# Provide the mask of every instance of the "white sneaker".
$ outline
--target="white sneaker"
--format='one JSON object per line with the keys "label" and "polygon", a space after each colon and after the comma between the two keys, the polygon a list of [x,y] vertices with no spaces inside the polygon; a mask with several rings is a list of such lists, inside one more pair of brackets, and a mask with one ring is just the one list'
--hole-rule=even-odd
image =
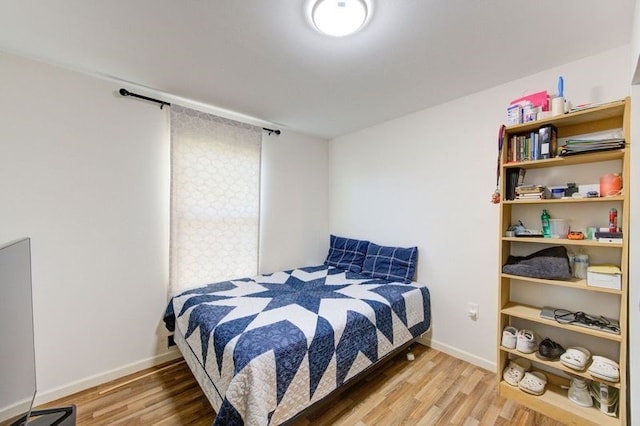
{"label": "white sneaker", "polygon": [[568,398],[573,402],[583,407],[589,407],[593,406],[593,401],[590,394],[587,384],[586,380],[581,378],[574,378],[571,380],[571,384],[568,391]]}
{"label": "white sneaker", "polygon": [[504,328],[502,335],[502,340],[501,344],[505,347],[511,349],[516,349],[516,339],[518,331],[514,326],[508,326]]}
{"label": "white sneaker", "polygon": [[537,351],[538,347],[538,339],[534,332],[527,329],[523,329],[517,332],[517,337],[516,350],[520,352],[529,354]]}

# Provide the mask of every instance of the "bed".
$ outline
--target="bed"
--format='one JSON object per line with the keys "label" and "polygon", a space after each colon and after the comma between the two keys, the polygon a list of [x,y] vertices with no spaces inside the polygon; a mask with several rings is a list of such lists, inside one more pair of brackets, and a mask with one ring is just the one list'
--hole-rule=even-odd
{"label": "bed", "polygon": [[397,280],[373,276],[363,269],[328,260],[325,264],[211,284],[186,291],[171,298],[165,312],[164,322],[173,333],[178,347],[217,414],[213,425],[257,425],[280,424],[290,419],[341,387],[397,349],[416,339],[430,328],[430,294],[425,285],[407,279]]}

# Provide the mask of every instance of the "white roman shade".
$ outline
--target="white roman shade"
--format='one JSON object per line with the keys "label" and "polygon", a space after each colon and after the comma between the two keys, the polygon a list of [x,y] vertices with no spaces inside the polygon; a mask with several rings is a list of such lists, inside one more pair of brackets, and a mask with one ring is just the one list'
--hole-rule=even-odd
{"label": "white roman shade", "polygon": [[260,164],[262,128],[226,119],[176,105],[171,105],[171,161],[172,167],[170,275],[172,293],[193,287],[218,281],[255,275],[258,268]]}

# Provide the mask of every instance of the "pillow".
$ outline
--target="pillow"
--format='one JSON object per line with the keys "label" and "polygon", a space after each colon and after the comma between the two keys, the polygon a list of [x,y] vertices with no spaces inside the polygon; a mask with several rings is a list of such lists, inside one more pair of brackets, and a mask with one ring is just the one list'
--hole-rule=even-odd
{"label": "pillow", "polygon": [[328,254],[324,264],[330,266],[335,266],[356,273],[360,273],[362,269],[362,265],[370,243],[367,241],[347,238],[330,235],[330,245]]}
{"label": "pillow", "polygon": [[410,283],[414,277],[417,263],[418,247],[412,247],[407,248],[380,246],[370,242],[363,265],[362,274],[368,276],[406,283]]}

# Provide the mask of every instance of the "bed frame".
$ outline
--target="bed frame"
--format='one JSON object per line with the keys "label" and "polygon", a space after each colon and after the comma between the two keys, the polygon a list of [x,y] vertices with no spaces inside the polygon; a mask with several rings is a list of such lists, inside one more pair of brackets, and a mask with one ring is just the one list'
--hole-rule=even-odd
{"label": "bed frame", "polygon": [[[419,339],[419,337],[409,341],[401,346],[393,350],[381,358],[375,363],[369,366],[353,377],[340,387],[334,390],[319,400],[315,402],[291,418],[282,423],[284,425],[292,425],[298,420],[324,407],[338,398],[343,393],[379,368],[385,365],[394,358],[405,351]],[[219,400],[221,405],[223,398],[211,383],[206,372],[186,342],[177,326],[174,335],[174,340],[197,381],[214,409],[217,412],[214,401]]]}

